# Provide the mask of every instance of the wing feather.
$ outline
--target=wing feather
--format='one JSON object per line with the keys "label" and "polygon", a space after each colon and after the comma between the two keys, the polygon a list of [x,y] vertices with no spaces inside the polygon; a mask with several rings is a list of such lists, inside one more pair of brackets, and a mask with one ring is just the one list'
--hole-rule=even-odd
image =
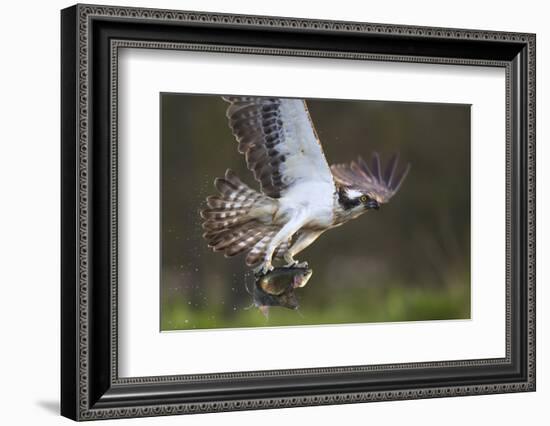
{"label": "wing feather", "polygon": [[383,172],[382,165],[379,154],[374,152],[370,167],[361,157],[349,164],[333,164],[331,168],[335,182],[339,185],[356,188],[368,194],[380,203],[386,203],[392,198],[399,189],[410,169],[410,165],[408,165],[396,174],[398,159],[397,153],[391,158]]}
{"label": "wing feather", "polygon": [[298,99],[251,97],[225,96],[224,100],[229,103],[226,113],[231,130],[237,141],[239,152],[245,155],[247,165],[260,185],[263,193],[274,198],[280,198],[290,186],[303,181],[324,181],[334,186],[333,177],[309,115],[305,101]]}

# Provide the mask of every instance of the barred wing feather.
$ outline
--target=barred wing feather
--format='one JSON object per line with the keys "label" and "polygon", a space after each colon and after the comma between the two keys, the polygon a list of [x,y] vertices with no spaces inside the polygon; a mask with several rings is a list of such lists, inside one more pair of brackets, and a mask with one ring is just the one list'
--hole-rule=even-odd
{"label": "barred wing feather", "polygon": [[230,127],[238,143],[238,151],[245,155],[247,166],[253,173],[256,180],[260,183],[262,192],[273,198],[281,198],[290,186],[306,181],[322,181],[334,186],[332,174],[313,126],[305,102],[299,99],[244,97],[227,96],[222,98],[229,104],[226,113]]}
{"label": "barred wing feather", "polygon": [[357,188],[368,194],[380,203],[387,203],[395,194],[399,189],[410,169],[410,164],[398,172],[397,170],[398,158],[397,154],[392,157],[383,171],[380,158],[378,154],[374,152],[370,166],[360,157],[349,164],[333,164],[331,168],[335,181],[339,185]]}

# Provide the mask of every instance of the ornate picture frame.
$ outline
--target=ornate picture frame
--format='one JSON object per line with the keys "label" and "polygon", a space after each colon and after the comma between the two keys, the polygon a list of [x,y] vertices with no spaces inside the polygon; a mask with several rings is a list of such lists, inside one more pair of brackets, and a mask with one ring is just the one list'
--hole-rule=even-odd
{"label": "ornate picture frame", "polygon": [[[61,305],[62,311],[61,414],[75,420],[84,420],[364,402],[529,391],[535,391],[535,34],[284,18],[86,5],[77,5],[61,11],[62,98],[62,274]],[[182,50],[376,61],[499,67],[506,72],[506,259],[506,357],[447,361],[323,367],[318,368],[143,377],[119,377],[117,268],[118,250],[117,124],[118,50],[127,47],[142,49]]]}

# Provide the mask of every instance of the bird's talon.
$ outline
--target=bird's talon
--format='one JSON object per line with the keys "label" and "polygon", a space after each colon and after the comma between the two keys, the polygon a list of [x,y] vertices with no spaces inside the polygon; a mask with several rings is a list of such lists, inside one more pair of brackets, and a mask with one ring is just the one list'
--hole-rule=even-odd
{"label": "bird's talon", "polygon": [[287,264],[284,266],[287,268],[308,268],[308,261],[300,262],[297,260],[293,260],[295,259],[289,260],[287,258]]}
{"label": "bird's talon", "polygon": [[274,268],[272,264],[265,264],[259,269],[260,275],[265,275],[272,271]]}
{"label": "bird's talon", "polygon": [[269,263],[262,264],[255,268],[254,271],[254,276],[257,278],[264,276],[270,272],[274,269],[273,265],[269,262]]}

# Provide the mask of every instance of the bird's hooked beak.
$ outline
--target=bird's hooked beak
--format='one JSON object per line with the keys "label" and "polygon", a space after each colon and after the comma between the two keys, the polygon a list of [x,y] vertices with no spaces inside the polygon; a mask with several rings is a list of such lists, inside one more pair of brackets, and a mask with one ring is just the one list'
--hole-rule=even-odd
{"label": "bird's hooked beak", "polygon": [[378,210],[380,207],[379,202],[373,199],[370,199],[365,205],[367,209],[371,209]]}

